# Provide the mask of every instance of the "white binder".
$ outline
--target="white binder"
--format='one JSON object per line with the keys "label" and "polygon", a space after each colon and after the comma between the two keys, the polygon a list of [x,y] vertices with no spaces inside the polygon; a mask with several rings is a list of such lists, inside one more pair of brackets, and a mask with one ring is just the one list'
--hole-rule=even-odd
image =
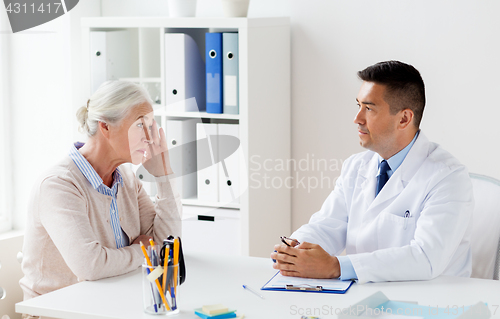
{"label": "white binder", "polygon": [[103,82],[110,80],[117,80],[121,78],[132,77],[136,77],[139,75],[138,70],[138,61],[136,56],[134,56],[137,50],[133,50],[136,46],[132,39],[133,37],[129,31],[90,31],[90,47],[91,87],[91,93],[94,93]]}
{"label": "white binder", "polygon": [[191,112],[204,111],[206,107],[205,86],[205,65],[197,45],[191,36],[183,33],[165,33],[165,67],[166,103],[167,111],[178,112]]}
{"label": "white binder", "polygon": [[219,201],[222,203],[239,203],[240,191],[239,165],[241,148],[239,146],[239,124],[218,124],[218,133],[219,141],[218,145],[219,151]]}
{"label": "white binder", "polygon": [[178,190],[182,198],[192,198],[196,197],[197,188],[196,161],[197,163],[196,150],[196,124],[200,122],[200,119],[184,119],[182,120],[166,120],[165,131],[169,152],[170,164],[177,180]]}
{"label": "white binder", "polygon": [[218,189],[218,176],[219,176],[217,139],[218,129],[217,124],[212,124],[198,123],[196,131],[197,137],[197,164],[198,168],[197,177],[198,200],[205,201],[218,202],[219,198]]}

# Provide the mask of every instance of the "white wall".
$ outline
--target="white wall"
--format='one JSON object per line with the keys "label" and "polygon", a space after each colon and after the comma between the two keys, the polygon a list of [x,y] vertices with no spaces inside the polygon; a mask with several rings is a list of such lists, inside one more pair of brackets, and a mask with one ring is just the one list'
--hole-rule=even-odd
{"label": "white wall", "polygon": [[[167,1],[165,0],[101,0],[102,6],[102,16],[169,16]],[[290,8],[289,0],[250,0],[248,15],[250,17],[288,16],[290,16],[289,12]],[[223,13],[222,9],[221,0],[197,0],[197,7],[196,16],[201,17],[223,17]]]}
{"label": "white wall", "polygon": [[[10,105],[13,169],[13,191],[15,195],[13,201],[13,228],[24,229],[29,195],[38,176],[59,161],[67,154],[72,142],[72,134],[76,122],[73,103],[72,86],[79,79],[75,68],[79,66],[80,48],[77,52],[71,42],[80,40],[79,16],[92,14],[94,10],[100,15],[100,3],[93,0],[87,0],[85,6],[78,5],[68,14],[35,28],[14,34],[8,34],[10,47],[1,50],[8,50],[10,72],[9,73],[9,99]],[[93,1],[95,9],[91,10]]]}
{"label": "white wall", "polygon": [[[10,67],[9,59],[10,37],[6,32],[1,32],[4,30],[11,30],[6,12],[0,12],[0,48],[5,48],[0,50],[0,149],[5,150],[10,149],[11,139],[11,133],[10,108],[6,107],[9,103],[9,80],[6,75],[9,73]],[[13,193],[11,187],[13,181],[11,168],[12,162],[12,158],[9,152],[3,151],[0,156],[0,171],[2,172],[0,180],[0,232],[12,229],[12,218],[11,214],[12,208],[12,198]]]}
{"label": "white wall", "polygon": [[67,20],[63,17],[31,30],[11,35],[11,45],[10,60],[11,64],[10,81],[10,92],[12,131],[13,174],[14,178],[13,188],[16,195],[14,199],[14,212],[13,227],[18,228],[24,228],[24,215],[27,210],[28,196],[33,185],[34,178],[60,158],[64,154],[64,150],[61,146],[70,142],[66,137],[65,133],[70,127],[68,122],[69,112],[63,107],[69,103],[68,96],[70,89],[65,81],[68,53],[62,45],[66,36],[63,28]]}
{"label": "white wall", "polygon": [[[304,170],[299,170],[292,198],[293,230],[306,222],[311,214],[317,210],[332,189],[331,185],[339,174],[339,164],[350,155],[361,150],[353,120],[356,110],[355,100],[360,84],[355,72],[378,61],[396,59],[411,63],[421,71],[427,88],[427,106],[421,127],[429,138],[440,143],[469,167],[470,171],[490,175],[500,179],[500,170],[496,165],[496,159],[500,154],[495,138],[496,123],[500,110],[495,104],[495,94],[500,86],[498,55],[500,22],[496,15],[500,10],[500,2],[493,0],[476,1],[472,0],[386,0],[382,1],[364,0],[251,0],[248,16],[292,16],[292,155],[295,160],[302,161]],[[16,213],[15,226],[22,229],[26,209],[27,189],[31,189],[35,177],[65,154],[74,134],[76,108],[86,102],[86,97],[67,94],[81,85],[78,78],[80,55],[79,16],[104,14],[104,16],[169,15],[165,0],[88,0],[80,2],[70,14],[73,18],[63,17],[37,29],[56,33],[32,33],[33,30],[16,35],[12,50],[14,74],[13,79],[13,125],[15,168]],[[220,0],[198,0],[197,16],[222,16]],[[312,169],[313,160],[327,159],[328,170]]]}
{"label": "white wall", "polygon": [[[496,161],[500,154],[495,120],[500,116],[500,110],[494,102],[500,86],[500,60],[497,55],[500,50],[500,19],[496,16],[500,9],[500,2],[492,0],[487,1],[459,0],[386,0],[382,1],[364,0],[320,0],[314,1],[290,0],[292,24],[292,156],[297,159],[304,158],[309,154],[328,159],[345,159],[351,154],[362,150],[358,145],[356,127],[352,122],[357,109],[355,99],[361,83],[356,77],[356,72],[374,63],[385,60],[396,59],[412,64],[420,71],[426,84],[427,102],[421,129],[432,140],[441,144],[467,166],[471,172],[486,174],[500,179],[500,170]],[[292,229],[308,221],[309,216],[319,208],[332,189],[322,188],[310,193],[302,188],[294,190],[292,204],[293,210]],[[319,172],[308,172],[308,176],[319,176]],[[338,176],[338,172],[329,171],[332,177]]]}

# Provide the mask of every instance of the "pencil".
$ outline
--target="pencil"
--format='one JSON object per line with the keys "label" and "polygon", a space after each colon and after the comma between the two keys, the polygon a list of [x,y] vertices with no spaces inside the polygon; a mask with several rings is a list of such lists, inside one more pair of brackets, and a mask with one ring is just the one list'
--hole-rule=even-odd
{"label": "pencil", "polygon": [[[179,265],[178,263],[179,255],[179,240],[180,239],[176,238],[174,240],[174,274],[173,278],[174,282],[174,293],[175,297],[177,295],[177,291],[176,291],[178,279],[177,277],[178,273],[178,269]],[[177,307],[176,305],[176,301],[175,303],[175,307]]]}
{"label": "pencil", "polygon": [[[167,309],[168,310],[170,311],[171,310],[167,302],[166,301],[165,297],[162,292],[163,290],[160,284],[158,279],[155,280],[157,287],[160,293],[161,298]],[[146,259],[147,263],[149,267],[152,267],[151,261],[148,255],[144,245],[142,242],[140,242],[141,248]],[[151,239],[150,241],[152,241]]]}

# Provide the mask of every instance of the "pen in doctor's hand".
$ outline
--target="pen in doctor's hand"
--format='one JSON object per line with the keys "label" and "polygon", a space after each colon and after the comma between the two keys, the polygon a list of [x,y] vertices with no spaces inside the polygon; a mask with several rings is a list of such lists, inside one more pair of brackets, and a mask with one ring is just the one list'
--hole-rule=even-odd
{"label": "pen in doctor's hand", "polygon": [[[289,238],[285,236],[280,236],[280,238],[281,242],[285,244],[286,246],[290,247],[294,247],[300,245],[300,242],[298,240]],[[289,244],[288,243],[286,240],[290,240],[294,245],[292,246]],[[276,260],[274,259],[271,260],[275,263],[276,263]],[[278,251],[274,250],[275,253],[278,253],[276,252]]]}
{"label": "pen in doctor's hand", "polygon": [[[289,247],[294,247],[301,244],[300,243],[300,242],[295,239],[288,238],[285,236],[281,236],[280,239],[283,243]],[[285,240],[289,240],[291,241],[296,244],[292,246]]]}
{"label": "pen in doctor's hand", "polygon": [[250,287],[246,285],[242,285],[245,290],[246,288],[246,290],[251,292],[259,297],[263,299],[266,299],[256,291],[251,288]]}

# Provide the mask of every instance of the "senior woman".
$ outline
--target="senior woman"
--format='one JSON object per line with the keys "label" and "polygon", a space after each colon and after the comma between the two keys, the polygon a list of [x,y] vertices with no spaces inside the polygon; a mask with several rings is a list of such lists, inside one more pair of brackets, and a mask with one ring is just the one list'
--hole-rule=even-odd
{"label": "senior woman", "polygon": [[[148,93],[139,85],[122,81],[110,81],[101,85],[86,105],[78,110],[77,117],[82,129],[89,137],[85,144],[75,143],[66,157],[46,173],[36,184],[31,196],[24,242],[22,268],[25,275],[20,282],[26,300],[81,281],[99,279],[123,274],[138,268],[143,261],[139,240],[146,244],[151,237],[157,242],[161,242],[170,235],[179,236],[181,231],[181,210],[180,197],[175,190],[163,129],[158,131]],[[124,163],[142,164],[156,179],[158,194],[154,204],[132,171]]]}

